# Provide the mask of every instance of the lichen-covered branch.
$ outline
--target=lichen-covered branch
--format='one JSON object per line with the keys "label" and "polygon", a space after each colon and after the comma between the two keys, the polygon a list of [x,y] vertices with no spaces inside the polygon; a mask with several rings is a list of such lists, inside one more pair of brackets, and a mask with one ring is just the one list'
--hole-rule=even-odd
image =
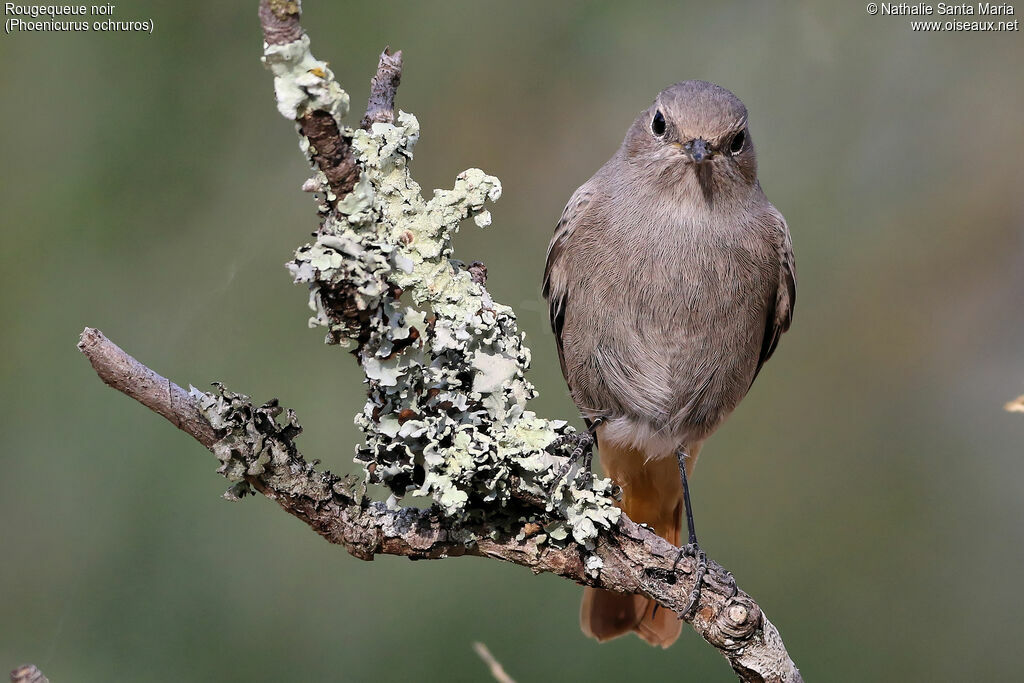
{"label": "lichen-covered branch", "polygon": [[[314,174],[302,188],[317,195],[320,224],[311,242],[299,248],[287,266],[292,278],[309,289],[310,325],[326,328],[326,343],[350,346],[365,374],[367,403],[355,420],[364,435],[355,455],[365,472],[365,482],[339,478],[306,462],[293,443],[301,429],[295,416],[272,401],[259,406],[219,385],[215,392],[185,391],[132,359],[95,330],[85,329],[80,346],[104,381],[161,414],[213,451],[232,485],[226,496],[236,500],[255,490],[273,500],[329,540],[365,560],[384,553],[431,559],[468,554],[498,558],[609,590],[644,594],[680,614],[688,604],[697,577],[693,560],[687,557],[674,569],[677,549],[620,514],[612,481],[585,473],[564,481],[553,481],[565,454],[560,437],[571,431],[565,422],[539,418],[527,405],[537,392],[525,377],[531,360],[512,309],[493,300],[485,288],[486,268],[477,262],[468,266],[453,258],[452,238],[466,218],[486,227],[492,219],[485,206],[501,197],[499,180],[475,168],[458,175],[453,187],[425,199],[408,169],[420,131],[416,117],[393,107],[402,67],[401,52],[381,55],[361,129],[344,125],[350,102],[325,62],[315,59],[299,22],[299,3],[288,0],[261,0],[260,13],[265,39],[263,60],[273,73],[278,111],[294,123]],[[727,572],[711,561],[700,600],[686,617],[701,636],[720,650],[743,680],[800,681],[800,677],[775,629],[750,597],[735,588]],[[373,503],[364,495],[367,484],[384,485],[392,494],[386,503]],[[429,511],[399,507],[401,497],[427,496],[433,503]]]}
{"label": "lichen-covered branch", "polygon": [[[559,547],[545,541],[545,508],[524,503],[516,514],[507,514],[501,529],[488,522],[457,523],[438,506],[428,510],[401,508],[367,499],[363,484],[315,469],[296,449],[294,439],[302,431],[293,412],[283,410],[275,400],[256,407],[247,398],[220,388],[217,393],[188,392],[138,362],[97,330],[86,327],[78,346],[105,382],[157,412],[208,447],[222,463],[219,472],[235,483],[225,496],[235,500],[256,489],[332,543],[341,545],[356,557],[371,561],[378,553],[421,559],[435,559],[468,555],[495,558],[528,567],[536,573],[551,572],[584,585],[649,596],[668,609],[680,612],[687,605],[696,569],[688,557],[672,569],[678,550],[649,530],[622,516],[591,550],[579,543],[566,543]],[[709,560],[700,602],[691,623],[696,632],[723,654],[743,681],[802,681],[777,631],[752,598],[736,588],[721,565]],[[198,413],[217,415],[217,423],[203,425],[192,419]],[[214,431],[222,437],[208,443],[209,432]],[[591,570],[595,556],[600,562],[600,572]]]}

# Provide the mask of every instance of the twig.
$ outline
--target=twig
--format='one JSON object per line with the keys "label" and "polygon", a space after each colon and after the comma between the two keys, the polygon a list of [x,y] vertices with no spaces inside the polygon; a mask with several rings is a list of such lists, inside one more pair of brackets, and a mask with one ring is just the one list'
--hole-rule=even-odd
{"label": "twig", "polygon": [[270,45],[283,45],[300,39],[304,32],[299,22],[301,11],[299,0],[272,0],[265,2],[261,2],[259,6],[259,17],[264,35],[264,40]]}
{"label": "twig", "polygon": [[[326,111],[314,110],[301,115],[296,121],[302,135],[308,139],[313,160],[325,175],[332,191],[339,199],[351,192],[360,175],[352,153],[351,137],[342,134],[335,119]],[[362,127],[367,129],[374,121],[391,122],[394,116],[394,101],[402,70],[402,55],[400,50],[392,56],[386,47],[380,58],[377,71],[371,82],[371,92]],[[301,39],[305,34],[300,24],[301,7],[299,0],[260,0],[259,15],[265,42],[269,45],[285,45]]]}
{"label": "twig", "polygon": [[42,673],[35,665],[30,664],[21,666],[11,672],[10,677],[11,683],[49,683],[48,679]]}
{"label": "twig", "polygon": [[183,388],[156,373],[126,353],[97,330],[85,327],[77,347],[89,359],[98,375],[107,385],[132,397],[153,411],[171,421],[174,425],[192,436],[208,449],[218,438],[206,418],[199,411],[195,401]]}
{"label": "twig", "polygon": [[403,63],[401,49],[392,55],[388,46],[381,54],[377,70],[371,82],[371,89],[366,113],[360,123],[360,128],[369,129],[374,122],[390,123],[394,122],[394,104],[397,88],[400,84]]}
{"label": "twig", "polygon": [[498,660],[492,654],[484,643],[480,642],[474,642],[473,647],[475,651],[488,667],[490,673],[497,683],[515,683],[515,680],[508,675]]}

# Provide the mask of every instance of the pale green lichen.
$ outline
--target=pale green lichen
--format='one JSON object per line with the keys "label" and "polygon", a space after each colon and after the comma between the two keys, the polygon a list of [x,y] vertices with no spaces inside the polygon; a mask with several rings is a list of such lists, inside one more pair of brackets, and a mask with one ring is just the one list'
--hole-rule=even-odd
{"label": "pale green lichen", "polygon": [[[531,358],[511,308],[495,302],[462,264],[452,259],[451,241],[462,221],[471,218],[482,228],[492,221],[484,203],[500,198],[501,182],[476,168],[460,173],[452,190],[435,190],[431,199],[424,199],[408,168],[421,129],[414,115],[400,111],[396,124],[374,123],[370,131],[342,129],[350,137],[361,176],[350,194],[336,202],[319,170],[304,187],[318,190],[331,202],[320,205],[325,218],[314,242],[300,248],[288,266],[294,280],[310,286],[311,325],[327,327],[327,343],[355,343],[368,387],[368,402],[354,420],[365,435],[355,457],[365,467],[369,480],[387,486],[397,499],[407,494],[430,497],[449,517],[495,519],[514,506],[513,484],[541,498],[562,459],[545,451],[567,428],[564,422],[541,419],[526,407],[537,392],[525,377]],[[335,117],[344,98],[323,64],[312,59],[307,37],[295,44],[267,47],[266,62],[274,70],[279,110],[291,119],[324,102]],[[582,487],[561,485],[549,504],[545,539],[552,543],[571,539],[591,547],[600,529],[618,521],[610,480],[590,480]],[[241,466],[228,459],[226,472],[239,476]]]}
{"label": "pale green lichen", "polygon": [[[223,496],[230,500],[237,500],[251,493],[247,478],[259,478],[279,493],[303,497],[317,501],[329,500],[333,493],[351,493],[343,481],[329,473],[317,471],[313,465],[306,463],[296,449],[294,439],[302,430],[293,411],[284,411],[274,399],[260,406],[254,406],[247,396],[228,391],[221,384],[216,384],[216,392],[205,393],[191,387],[191,393],[200,410],[221,438],[210,447],[221,463],[218,472],[234,483]],[[283,424],[277,420],[283,412],[286,416]]]}
{"label": "pale green lichen", "polygon": [[348,111],[349,97],[338,85],[326,62],[315,59],[310,51],[310,40],[304,33],[299,40],[280,45],[265,44],[263,61],[274,75],[274,83],[278,110],[285,117],[294,120],[312,110],[320,110],[330,113],[341,128],[341,120]]}

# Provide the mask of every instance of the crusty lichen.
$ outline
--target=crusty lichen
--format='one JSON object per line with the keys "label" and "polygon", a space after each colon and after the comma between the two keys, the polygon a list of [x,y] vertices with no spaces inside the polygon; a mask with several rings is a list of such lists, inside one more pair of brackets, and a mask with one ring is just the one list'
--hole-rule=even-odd
{"label": "crusty lichen", "polygon": [[[408,168],[421,129],[414,115],[400,111],[395,124],[374,123],[369,131],[345,128],[340,121],[349,101],[325,65],[311,56],[306,37],[285,46],[266,46],[265,61],[274,73],[279,111],[292,120],[315,108],[333,114],[344,136],[350,138],[361,176],[350,194],[336,201],[319,170],[304,187],[318,190],[329,202],[320,204],[324,219],[315,241],[300,248],[287,266],[295,281],[309,285],[312,326],[327,327],[327,343],[354,344],[368,384],[368,402],[355,420],[365,436],[355,458],[364,465],[369,481],[386,485],[395,496],[429,496],[447,515],[459,519],[482,516],[497,520],[513,503],[513,484],[540,498],[551,483],[553,466],[563,460],[545,451],[567,428],[564,422],[541,419],[526,407],[537,392],[525,377],[531,358],[511,308],[495,302],[461,263],[452,259],[452,237],[468,217],[483,228],[492,221],[484,205],[501,197],[500,181],[476,168],[460,173],[452,190],[435,190],[432,199],[424,199]],[[557,542],[569,538],[592,547],[600,526],[608,527],[618,519],[610,480],[590,480],[582,486],[560,486],[549,506],[545,537]],[[227,459],[225,472],[237,475],[242,465]]]}
{"label": "crusty lichen", "polygon": [[258,477],[277,492],[319,501],[329,500],[333,493],[350,493],[341,480],[329,473],[318,472],[312,464],[307,464],[295,448],[294,439],[302,430],[293,411],[288,410],[283,425],[277,419],[284,412],[275,399],[255,407],[247,396],[229,391],[217,383],[215,392],[205,393],[192,387],[191,392],[201,411],[221,437],[211,448],[221,463],[218,472],[234,483],[225,494],[226,499],[236,500],[249,493],[248,477]]}

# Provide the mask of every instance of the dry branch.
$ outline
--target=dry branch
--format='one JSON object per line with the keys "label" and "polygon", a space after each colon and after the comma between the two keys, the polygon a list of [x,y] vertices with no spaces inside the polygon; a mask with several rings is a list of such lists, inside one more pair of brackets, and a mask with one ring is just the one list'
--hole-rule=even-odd
{"label": "dry branch", "polygon": [[474,650],[487,666],[490,673],[497,683],[515,683],[514,679],[509,676],[501,664],[493,655],[484,643],[476,641],[473,645]]}
{"label": "dry branch", "polygon": [[373,123],[392,123],[394,119],[394,105],[397,88],[400,83],[402,72],[402,54],[400,50],[393,54],[389,53],[391,49],[387,46],[381,55],[376,73],[371,82],[371,89],[366,112],[359,126],[364,129],[369,129]]}
{"label": "dry branch", "polygon": [[[296,449],[293,438],[302,430],[290,410],[283,424],[277,419],[283,411],[275,400],[256,407],[247,398],[222,390],[219,396],[186,391],[132,358],[97,330],[86,328],[78,345],[105,383],[157,412],[215,453],[222,463],[220,472],[238,482],[231,492],[239,496],[255,488],[331,542],[366,561],[381,553],[426,560],[467,555],[498,558],[541,572],[555,573],[583,585],[648,596],[678,614],[688,605],[695,581],[695,563],[687,557],[674,568],[678,549],[622,515],[585,547],[570,538],[560,546],[545,538],[544,517],[553,513],[549,503],[513,474],[508,476],[508,498],[518,506],[512,515],[504,508],[479,516],[453,517],[436,504],[432,509],[394,508],[366,499],[362,484],[314,468]],[[327,219],[338,217],[363,172],[353,144],[357,133],[338,125],[340,105],[347,109],[347,96],[336,87],[324,63],[313,61],[308,52],[308,40],[299,24],[299,3],[289,0],[261,0],[260,17],[268,50],[275,57],[279,109],[295,122],[309,144],[308,156],[323,177],[313,185],[327,198]],[[802,681],[776,630],[752,598],[736,588],[730,574],[710,559],[700,599],[688,620],[700,636],[720,651],[743,681]],[[365,354],[374,315],[402,292],[394,285],[368,307],[346,279],[341,286],[320,295],[321,312],[332,329],[357,342],[357,353]],[[363,128],[394,121],[394,93],[401,76],[401,52],[391,55],[384,50],[373,81]],[[481,263],[466,269],[476,296],[496,309],[483,287],[485,270]],[[304,76],[297,63],[314,76],[311,87],[293,88]],[[420,332],[410,329],[407,343],[417,342]],[[220,412],[210,413],[210,402],[217,402]],[[301,105],[287,99],[298,91]],[[477,205],[468,216],[483,212]]]}

